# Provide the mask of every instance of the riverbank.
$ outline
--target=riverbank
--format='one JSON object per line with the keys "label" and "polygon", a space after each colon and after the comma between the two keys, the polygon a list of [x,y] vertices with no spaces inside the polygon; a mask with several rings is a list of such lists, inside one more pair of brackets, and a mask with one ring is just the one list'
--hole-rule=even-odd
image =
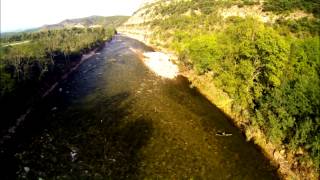
{"label": "riverbank", "polygon": [[[199,75],[195,72],[193,70],[189,69],[179,62],[177,56],[172,52],[158,45],[157,46],[151,43],[150,39],[147,38],[150,36],[144,36],[142,31],[142,33],[138,33],[131,34],[128,30],[125,34],[130,37],[135,38],[147,44],[152,47],[158,51],[163,52],[169,55],[171,60],[179,66],[180,70],[180,74],[186,77],[192,84],[192,86],[196,87],[210,102],[214,104],[225,113],[230,116],[236,126],[245,134],[248,141],[252,141],[260,147],[262,152],[268,157],[273,165],[278,168],[278,172],[280,176],[284,179],[305,179],[307,176],[307,179],[317,179],[319,176],[318,172],[314,169],[310,168],[306,168],[303,166],[310,167],[310,164],[300,164],[296,155],[296,152],[291,152],[283,147],[276,146],[268,141],[266,135],[257,127],[249,123],[249,121],[237,113],[232,111],[232,100],[226,93],[214,86],[214,83],[207,83],[213,81],[212,74],[208,73],[203,75]],[[305,152],[302,151],[298,154],[302,154]]]}
{"label": "riverbank", "polygon": [[132,51],[136,53],[145,65],[146,66],[153,72],[158,76],[165,78],[172,79],[176,78],[179,74],[179,69],[177,65],[172,62],[170,56],[164,53],[160,52],[142,52],[138,50],[131,48],[130,48]]}
{"label": "riverbank", "polygon": [[66,68],[63,74],[59,75],[54,75],[54,74],[47,78],[46,81],[43,81],[39,83],[38,88],[41,89],[34,94],[33,93],[31,98],[30,98],[32,102],[25,102],[21,104],[29,104],[29,107],[25,108],[25,109],[24,113],[20,114],[17,119],[7,119],[7,121],[12,121],[11,126],[7,127],[3,127],[1,128],[0,145],[1,145],[7,142],[6,141],[10,140],[12,136],[16,133],[16,129],[23,124],[24,121],[29,114],[33,111],[35,106],[45,98],[51,93],[59,86],[60,82],[68,78],[70,74],[71,74],[79,68],[81,64],[82,64],[94,55],[106,45],[104,44],[112,40],[110,38],[109,40],[103,43],[98,47],[96,47],[85,54],[82,55],[80,59],[73,60],[70,64],[68,68]]}
{"label": "riverbank", "polygon": [[[82,55],[89,53],[96,48],[100,47],[115,34],[115,29],[96,29],[88,31],[84,29],[62,29],[51,31],[28,33],[24,35],[17,35],[17,39],[30,40],[30,42],[13,46],[1,47],[0,68],[0,111],[2,119],[0,122],[0,134],[7,130],[7,128],[14,125],[16,119],[35,103],[41,100],[42,95],[72,68],[78,64],[81,59]],[[74,38],[76,34],[78,38]]]}

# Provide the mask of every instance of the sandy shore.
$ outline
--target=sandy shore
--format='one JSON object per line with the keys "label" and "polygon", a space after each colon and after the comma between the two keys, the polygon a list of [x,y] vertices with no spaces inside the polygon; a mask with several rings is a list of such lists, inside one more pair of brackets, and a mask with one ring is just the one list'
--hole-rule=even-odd
{"label": "sandy shore", "polygon": [[148,68],[158,75],[162,77],[172,79],[176,77],[179,73],[179,71],[178,66],[171,62],[169,56],[161,52],[146,52],[144,53],[143,54],[144,58],[143,61]]}

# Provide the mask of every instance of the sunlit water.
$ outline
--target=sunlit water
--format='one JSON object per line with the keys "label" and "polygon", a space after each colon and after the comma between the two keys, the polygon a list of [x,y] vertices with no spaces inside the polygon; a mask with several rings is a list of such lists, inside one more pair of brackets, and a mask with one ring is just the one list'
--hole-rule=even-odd
{"label": "sunlit water", "polygon": [[[263,155],[252,143],[246,142],[244,137],[225,115],[209,102],[194,89],[190,89],[188,81],[182,77],[171,79],[163,78],[150,71],[129,47],[147,52],[152,50],[138,41],[126,37],[116,36],[112,42],[107,44],[103,50],[88,60],[47,98],[37,108],[27,119],[23,127],[19,129],[17,136],[9,143],[1,147],[1,154],[2,176],[10,179],[27,177],[32,179],[39,178],[73,178],[86,177],[100,179],[108,177],[115,179],[141,179],[147,177],[151,178],[188,179],[277,179],[276,172]],[[233,136],[217,136],[217,132],[226,132]]]}

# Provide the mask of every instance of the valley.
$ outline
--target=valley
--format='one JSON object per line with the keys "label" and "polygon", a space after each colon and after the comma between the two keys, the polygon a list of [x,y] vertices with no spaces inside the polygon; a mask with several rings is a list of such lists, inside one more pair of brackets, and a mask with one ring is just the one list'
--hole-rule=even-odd
{"label": "valley", "polygon": [[[83,3],[64,2],[75,8],[58,7],[65,18],[54,24],[49,24],[19,32],[1,32],[0,59],[0,162],[0,179],[289,179],[315,180],[320,178],[320,42],[320,3],[315,0],[149,0],[134,1],[119,0],[119,2]],[[117,14],[124,11],[131,12],[131,16]],[[43,16],[49,18],[49,9]],[[89,11],[94,14],[105,14],[88,16]],[[51,2],[51,6],[60,5]],[[88,10],[82,13],[81,8]],[[79,15],[87,14],[88,18]]]}

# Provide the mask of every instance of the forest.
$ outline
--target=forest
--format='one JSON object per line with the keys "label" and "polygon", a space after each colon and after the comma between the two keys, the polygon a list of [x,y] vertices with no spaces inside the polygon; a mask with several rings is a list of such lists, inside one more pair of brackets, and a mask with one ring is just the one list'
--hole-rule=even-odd
{"label": "forest", "polygon": [[1,37],[0,58],[0,102],[1,113],[3,118],[0,123],[1,127],[5,127],[14,122],[13,119],[24,111],[29,106],[39,99],[40,96],[55,82],[72,67],[79,62],[83,55],[95,49],[103,46],[105,41],[110,40],[115,33],[115,29],[111,28],[107,29],[103,28],[73,28],[69,29],[65,29],[37,31],[37,32],[21,33],[9,36],[5,36]]}
{"label": "forest", "polygon": [[[242,124],[247,127],[254,127],[262,130],[270,142],[280,147],[295,153],[300,164],[313,167],[319,170],[320,166],[320,56],[319,32],[320,28],[319,9],[319,2],[312,0],[297,0],[293,1],[283,0],[278,1],[268,0],[263,6],[264,11],[269,11],[277,13],[289,13],[298,10],[303,10],[314,15],[300,19],[292,19],[280,18],[274,23],[264,23],[253,17],[242,18],[238,17],[229,17],[225,19],[219,15],[218,9],[237,5],[241,8],[245,5],[258,5],[260,1],[203,1],[193,0],[191,1],[178,1],[169,5],[160,3],[154,7],[155,15],[167,16],[166,20],[155,20],[149,23],[155,31],[151,41],[160,40],[162,45],[179,54],[179,60],[185,66],[195,70],[199,76],[206,74],[211,74],[211,83],[228,94],[232,102],[232,110],[245,119]],[[190,10],[200,10],[201,14],[192,12],[191,17],[184,14]],[[311,160],[311,164],[305,164]]]}

